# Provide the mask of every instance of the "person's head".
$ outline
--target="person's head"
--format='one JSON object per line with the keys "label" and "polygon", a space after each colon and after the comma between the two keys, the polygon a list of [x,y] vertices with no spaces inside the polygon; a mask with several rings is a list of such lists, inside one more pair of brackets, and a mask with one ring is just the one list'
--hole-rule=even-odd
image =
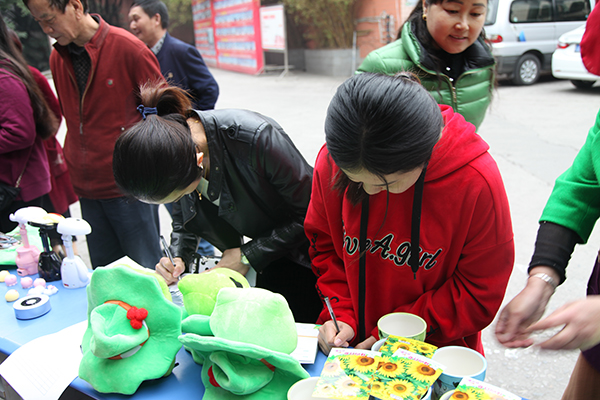
{"label": "person's head", "polygon": [[72,42],[82,46],[90,38],[87,38],[86,26],[82,23],[85,21],[84,17],[88,16],[87,6],[87,0],[23,0],[24,4],[29,10],[34,19],[38,22],[45,33],[56,40],[59,44],[65,46]]}
{"label": "person's head", "polygon": [[141,0],[133,3],[128,14],[129,22],[129,27],[132,32],[149,47],[153,47],[164,34],[168,26],[169,20],[168,10],[165,4],[159,0]]}
{"label": "person's head", "polygon": [[408,73],[401,73],[395,76],[364,73],[351,77],[339,87],[328,108],[325,124],[326,144],[332,159],[342,172],[337,178],[336,187],[343,192],[347,187],[350,200],[356,203],[364,192],[371,195],[387,189],[391,193],[402,193],[414,184],[431,157],[433,148],[440,138],[443,122],[441,112],[435,100],[420,84],[416,77]]}
{"label": "person's head", "polygon": [[203,155],[193,137],[186,121],[186,114],[191,110],[191,103],[185,91],[178,87],[170,86],[163,82],[143,85],[140,93],[143,107],[156,109],[157,114],[150,114],[122,134],[116,142],[113,154],[113,171],[116,183],[123,193],[145,202],[158,204],[172,202],[195,190],[203,173],[202,165]]}
{"label": "person's head", "polygon": [[8,28],[0,12],[0,69],[19,79],[23,84],[27,90],[30,100],[36,127],[36,132],[42,139],[46,139],[55,134],[59,126],[59,122],[50,109],[39,87],[35,81],[32,75],[28,65],[21,52],[21,44],[16,33]]}
{"label": "person's head", "polygon": [[425,47],[439,48],[451,54],[457,54],[461,53],[474,43],[480,37],[484,38],[485,34],[483,29],[488,7],[488,0],[420,0],[407,19],[413,26],[418,39]]}

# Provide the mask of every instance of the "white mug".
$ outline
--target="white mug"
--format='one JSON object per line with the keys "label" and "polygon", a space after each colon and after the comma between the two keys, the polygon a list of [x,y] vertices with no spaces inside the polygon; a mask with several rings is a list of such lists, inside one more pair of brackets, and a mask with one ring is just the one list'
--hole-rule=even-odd
{"label": "white mug", "polygon": [[402,312],[395,312],[382,316],[378,321],[377,326],[380,339],[386,338],[391,335],[403,337],[417,340],[424,341],[426,335],[427,325],[424,319],[414,314]]}
{"label": "white mug", "polygon": [[434,397],[441,400],[442,396],[447,392],[455,390],[463,377],[470,377],[482,381],[484,380],[487,368],[487,361],[480,353],[470,348],[459,346],[448,346],[439,348],[436,350],[432,358],[435,361],[445,366],[445,368],[434,384]]}
{"label": "white mug", "polygon": [[322,397],[312,397],[312,394],[319,379],[319,377],[310,377],[301,380],[292,385],[288,391],[287,396],[287,400],[329,400]]}

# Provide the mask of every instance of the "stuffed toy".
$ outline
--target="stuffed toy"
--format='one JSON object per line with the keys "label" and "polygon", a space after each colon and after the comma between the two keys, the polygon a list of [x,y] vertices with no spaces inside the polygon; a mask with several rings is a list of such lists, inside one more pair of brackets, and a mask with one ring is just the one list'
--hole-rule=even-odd
{"label": "stuffed toy", "polygon": [[108,393],[133,394],[143,381],[160,378],[171,373],[177,353],[181,347],[178,337],[181,333],[182,309],[171,302],[171,296],[165,282],[153,271],[140,266],[125,256],[109,266],[97,268],[92,274],[90,283],[87,288],[88,308],[88,325],[82,341],[83,356],[79,368],[79,376],[99,392]]}
{"label": "stuffed toy", "polygon": [[215,268],[200,274],[186,274],[178,283],[178,287],[183,297],[184,306],[186,311],[189,315],[195,314],[210,315],[214,309],[218,292],[225,287],[250,288],[249,283],[243,275],[229,268]]}
{"label": "stuffed toy", "polygon": [[187,333],[179,337],[184,346],[202,354],[204,361],[201,376],[205,389],[204,400],[232,400],[236,399],[269,400],[286,399],[289,388],[296,382],[310,376],[290,354],[297,347],[297,331],[292,313],[284,297],[264,289],[256,288],[223,288],[218,293],[214,310],[210,316],[192,315],[183,321],[182,330]]}

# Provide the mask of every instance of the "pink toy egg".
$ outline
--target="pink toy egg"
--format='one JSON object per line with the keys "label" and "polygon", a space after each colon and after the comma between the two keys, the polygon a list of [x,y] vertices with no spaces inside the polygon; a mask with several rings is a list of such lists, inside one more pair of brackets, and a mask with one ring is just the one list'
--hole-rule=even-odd
{"label": "pink toy egg", "polygon": [[46,283],[45,279],[41,278],[37,278],[36,280],[35,278],[34,284],[33,282],[34,287],[40,287],[38,286],[45,287],[46,287]]}
{"label": "pink toy egg", "polygon": [[23,289],[27,289],[31,287],[33,285],[33,281],[32,278],[28,277],[25,277],[21,279],[21,285]]}
{"label": "pink toy egg", "polygon": [[5,279],[5,282],[7,286],[14,286],[17,282],[17,276],[12,274],[8,274]]}

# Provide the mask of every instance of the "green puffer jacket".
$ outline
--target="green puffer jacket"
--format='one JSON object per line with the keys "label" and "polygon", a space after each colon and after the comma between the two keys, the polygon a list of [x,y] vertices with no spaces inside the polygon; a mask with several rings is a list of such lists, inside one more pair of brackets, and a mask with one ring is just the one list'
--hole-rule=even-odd
{"label": "green puffer jacket", "polygon": [[383,73],[391,75],[401,71],[411,71],[419,77],[423,86],[428,90],[439,104],[450,105],[453,109],[478,128],[484,119],[486,111],[491,101],[491,91],[493,87],[495,61],[488,48],[480,38],[465,51],[465,72],[453,83],[448,76],[442,74],[438,76],[434,70],[432,62],[414,34],[410,23],[404,23],[401,38],[379,49],[372,51],[364,60],[357,72],[366,72]]}

